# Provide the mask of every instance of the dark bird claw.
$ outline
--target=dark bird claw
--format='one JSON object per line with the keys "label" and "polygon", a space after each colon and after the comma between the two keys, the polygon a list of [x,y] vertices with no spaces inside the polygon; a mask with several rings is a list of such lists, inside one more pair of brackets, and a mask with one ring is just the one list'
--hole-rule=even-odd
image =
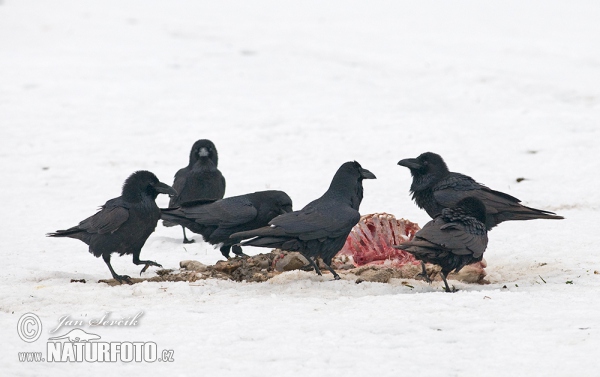
{"label": "dark bird claw", "polygon": [[250,258],[250,256],[244,253],[243,252],[241,247],[239,244],[235,244],[231,246],[231,251],[238,257]]}
{"label": "dark bird claw", "polygon": [[134,284],[133,283],[131,280],[130,276],[126,275],[114,275],[113,278],[119,282],[121,284],[125,283],[124,282],[130,285]]}
{"label": "dark bird claw", "polygon": [[433,282],[427,273],[427,272],[425,264],[422,260],[421,263],[422,272],[416,275],[417,278],[420,278],[419,277],[426,281],[426,282],[430,284]]}
{"label": "dark bird claw", "polygon": [[141,261],[146,264],[145,265],[142,269],[140,273],[140,277],[150,266],[162,267],[160,268],[164,267],[162,265],[152,261]]}
{"label": "dark bird claw", "polygon": [[425,273],[421,272],[414,277],[419,278],[425,281],[430,284],[432,283],[432,279]]}

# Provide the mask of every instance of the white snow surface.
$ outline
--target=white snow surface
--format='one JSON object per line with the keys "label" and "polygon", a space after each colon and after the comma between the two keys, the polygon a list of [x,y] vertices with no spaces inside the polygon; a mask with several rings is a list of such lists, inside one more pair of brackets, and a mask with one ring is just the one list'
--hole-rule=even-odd
{"label": "white snow surface", "polygon": [[[596,1],[305,1],[5,0],[0,3],[0,166],[2,173],[2,272],[0,276],[0,363],[3,376],[81,376],[134,375],[187,376],[402,376],[598,376],[600,361],[600,263],[598,218],[600,206],[600,3]],[[176,171],[187,164],[190,145],[199,138],[210,138],[217,146],[229,196],[267,189],[283,189],[293,198],[295,210],[323,194],[338,166],[355,159],[379,178],[366,181],[361,213],[387,212],[423,225],[429,217],[409,199],[410,173],[396,162],[429,150],[443,155],[451,170],[465,173],[490,187],[520,198],[527,205],[556,212],[567,219],[503,223],[492,231],[486,255],[489,286],[450,281],[461,291],[450,295],[441,291],[441,283],[393,280],[390,284],[336,281],[307,272],[287,272],[263,284],[210,280],[192,283],[147,283],[110,287],[95,281],[111,277],[105,264],[88,253],[86,245],[76,240],[47,238],[45,233],[73,226],[120,193],[122,182],[134,171],[146,168],[170,185]],[[82,328],[109,341],[144,341],[174,351],[174,362],[136,363],[19,363],[18,352],[42,352],[60,317],[96,319],[108,311],[114,319],[144,313],[136,327]],[[142,259],[156,260],[166,268],[178,268],[181,259],[215,263],[222,255],[195,235],[196,244],[182,245],[180,227],[166,228],[159,224],[141,252]],[[25,313],[36,313],[44,325],[39,341],[24,343],[16,333],[18,319]],[[128,256],[112,257],[115,271],[133,276],[140,272]],[[158,204],[165,207],[169,198],[160,196]],[[85,279],[87,284],[71,283],[70,279]],[[247,248],[249,255],[267,250]]]}

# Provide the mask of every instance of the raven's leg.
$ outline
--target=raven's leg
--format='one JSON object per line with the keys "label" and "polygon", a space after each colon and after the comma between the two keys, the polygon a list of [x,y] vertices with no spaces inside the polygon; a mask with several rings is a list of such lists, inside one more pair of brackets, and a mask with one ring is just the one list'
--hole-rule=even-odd
{"label": "raven's leg", "polygon": [[228,260],[230,259],[230,251],[231,245],[225,245],[221,246],[220,250],[223,256]]}
{"label": "raven's leg", "polygon": [[139,256],[140,251],[136,252],[133,253],[133,263],[136,265],[145,264],[140,273],[140,275],[147,270],[149,266],[163,267],[162,265],[157,263],[153,261],[145,260],[141,260],[140,261]]}
{"label": "raven's leg", "polygon": [[127,284],[132,284],[131,279],[129,276],[125,275],[120,275],[116,274],[116,273],[112,267],[110,261],[111,257],[110,253],[103,253],[102,255],[103,259],[107,265],[114,279],[118,281],[118,282],[122,284],[124,280]]}
{"label": "raven's leg", "polygon": [[453,287],[451,290],[446,279],[446,273],[442,272],[441,273],[441,274],[443,281],[445,285],[445,291],[449,293],[453,293],[459,291]]}
{"label": "raven's leg", "polygon": [[334,278],[334,280],[338,280],[342,279],[340,277],[330,265],[331,261],[332,260],[327,261],[323,260],[323,262],[329,271],[333,274]]}
{"label": "raven's leg", "polygon": [[416,275],[416,277],[421,277],[427,282],[431,285],[432,281],[430,277],[428,275],[426,269],[425,264],[422,260],[421,262],[422,272]]}
{"label": "raven's leg", "polygon": [[242,257],[246,257],[248,258],[251,257],[243,253],[241,246],[239,244],[235,244],[231,246],[231,248],[232,252],[237,256]]}
{"label": "raven's leg", "polygon": [[[312,267],[319,276],[323,276],[322,275],[320,268],[319,268],[317,263],[310,257],[306,257],[305,255],[305,257],[309,262]],[[307,271],[309,271],[308,269]]]}
{"label": "raven's leg", "polygon": [[186,227],[182,226],[183,232],[183,243],[186,244],[194,243],[196,241],[193,239],[188,239],[186,235],[185,228]]}

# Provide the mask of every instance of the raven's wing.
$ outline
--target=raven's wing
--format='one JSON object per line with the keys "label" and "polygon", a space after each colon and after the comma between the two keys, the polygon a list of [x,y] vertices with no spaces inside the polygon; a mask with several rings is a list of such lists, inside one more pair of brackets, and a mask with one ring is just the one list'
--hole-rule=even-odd
{"label": "raven's wing", "polygon": [[226,190],[226,181],[223,175],[221,174],[220,176],[218,194],[219,198],[223,198]]}
{"label": "raven's wing", "polygon": [[486,250],[488,239],[486,234],[476,234],[469,231],[468,228],[461,224],[457,223],[450,223],[440,227],[440,230],[446,234],[446,247],[452,248],[452,253],[458,255],[467,255],[472,254],[474,258],[478,258],[483,255],[484,251]]}
{"label": "raven's wing", "polygon": [[177,171],[174,178],[174,182],[172,188],[179,194],[171,199],[170,198],[169,207],[174,207],[180,204],[180,196],[182,191],[185,186],[186,181],[188,176],[189,169],[186,167]]}
{"label": "raven's wing", "polygon": [[213,203],[199,206],[187,207],[181,207],[180,209],[184,214],[186,218],[192,219],[199,224],[208,225],[217,225],[221,227],[231,227],[249,222],[256,218],[258,211],[253,205],[249,199],[243,196],[240,196],[219,200]]}
{"label": "raven's wing", "polygon": [[349,206],[332,206],[329,210],[321,208],[309,207],[302,210],[281,215],[273,219],[270,224],[277,235],[281,235],[297,237],[301,240],[307,240],[327,238],[334,238],[346,235],[360,219],[360,213]]}
{"label": "raven's wing", "polygon": [[107,202],[98,213],[80,222],[79,228],[93,234],[103,234],[112,233],[119,229],[119,228],[129,217],[129,210],[119,202],[121,202],[118,197]]}
{"label": "raven's wing", "polygon": [[441,248],[456,255],[472,255],[476,258],[480,257],[485,251],[487,244],[487,236],[483,235],[470,233],[465,226],[459,223],[446,223],[441,218],[437,218],[431,221],[419,231],[417,233],[414,240],[401,244],[400,248],[404,247],[417,246],[433,249],[437,248]]}
{"label": "raven's wing", "polygon": [[458,201],[468,196],[476,197],[484,203],[488,214],[495,214],[510,207],[520,207],[520,200],[510,195],[497,191],[491,189],[474,181],[471,177],[458,173],[450,173],[450,175],[438,183],[433,189],[433,194],[435,199],[442,207],[449,208],[455,207]]}

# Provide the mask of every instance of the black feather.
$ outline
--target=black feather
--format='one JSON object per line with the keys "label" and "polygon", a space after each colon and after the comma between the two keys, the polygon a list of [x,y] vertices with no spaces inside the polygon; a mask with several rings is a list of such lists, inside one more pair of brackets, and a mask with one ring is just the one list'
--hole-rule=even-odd
{"label": "black feather", "polygon": [[[229,238],[233,233],[255,229],[265,226],[276,216],[292,211],[292,201],[288,195],[281,191],[269,190],[222,199],[211,203],[189,204],[178,208],[162,209],[161,219],[186,227],[195,233],[201,234],[205,241],[215,245],[221,244],[220,249],[222,254],[228,259],[231,247],[243,240],[239,238]],[[234,246],[233,251],[237,256],[242,254],[241,248]]]}
{"label": "black feather", "polygon": [[159,193],[174,195],[177,194],[171,187],[159,181],[153,173],[146,171],[136,171],[124,183],[121,196],[107,201],[96,214],[80,222],[77,226],[47,234],[51,237],[68,237],[78,239],[89,245],[89,251],[96,257],[102,256],[114,278],[120,281],[129,281],[129,276],[116,275],[110,263],[110,253],[133,254],[133,263],[137,265],[142,264],[146,265],[142,272],[150,265],[161,266],[155,262],[139,260],[139,256],[142,248],[147,239],[154,230],[160,217],[160,211],[155,202]]}
{"label": "black feather", "polygon": [[[218,153],[214,143],[206,139],[202,139],[195,142],[192,147],[190,152],[188,165],[176,172],[174,180],[173,187],[179,194],[172,198],[169,203],[169,208],[174,208],[187,203],[212,202],[223,198],[225,193],[226,185],[226,181],[222,174],[218,169]],[[168,226],[174,226],[175,224],[164,220],[163,225]],[[194,242],[187,239],[184,227],[184,243]]]}
{"label": "black feather", "polygon": [[564,219],[552,212],[531,208],[520,204],[520,200],[508,194],[493,190],[477,182],[470,177],[462,174],[449,171],[442,157],[434,153],[426,152],[414,159],[401,160],[398,164],[409,168],[413,179],[410,190],[414,201],[418,206],[426,211],[431,218],[438,216],[444,208],[454,208],[460,200],[470,196],[475,197],[484,203],[486,210],[486,218],[484,222],[488,231],[503,221],[516,220],[547,219]]}
{"label": "black feather", "polygon": [[241,244],[261,247],[280,248],[284,250],[301,252],[312,263],[319,274],[320,272],[313,259],[320,257],[336,279],[340,278],[330,266],[332,258],[336,255],[343,246],[350,231],[360,218],[358,210],[363,197],[362,179],[372,179],[376,177],[367,170],[362,168],[357,161],[345,163],[340,167],[333,178],[329,188],[324,195],[305,206],[302,210],[284,214],[275,218],[270,222],[270,226],[254,230],[233,234],[232,237],[245,239],[255,237]]}
{"label": "black feather", "polygon": [[429,222],[420,230],[416,233],[414,239],[396,246],[395,247],[406,251],[414,255],[417,260],[441,266],[443,278],[446,285],[446,290],[450,290],[446,280],[447,275],[453,271],[458,272],[465,266],[482,260],[488,242],[486,226],[483,222],[486,216],[484,204],[478,199],[473,197],[468,197],[458,202],[456,208],[446,208],[434,219]]}

